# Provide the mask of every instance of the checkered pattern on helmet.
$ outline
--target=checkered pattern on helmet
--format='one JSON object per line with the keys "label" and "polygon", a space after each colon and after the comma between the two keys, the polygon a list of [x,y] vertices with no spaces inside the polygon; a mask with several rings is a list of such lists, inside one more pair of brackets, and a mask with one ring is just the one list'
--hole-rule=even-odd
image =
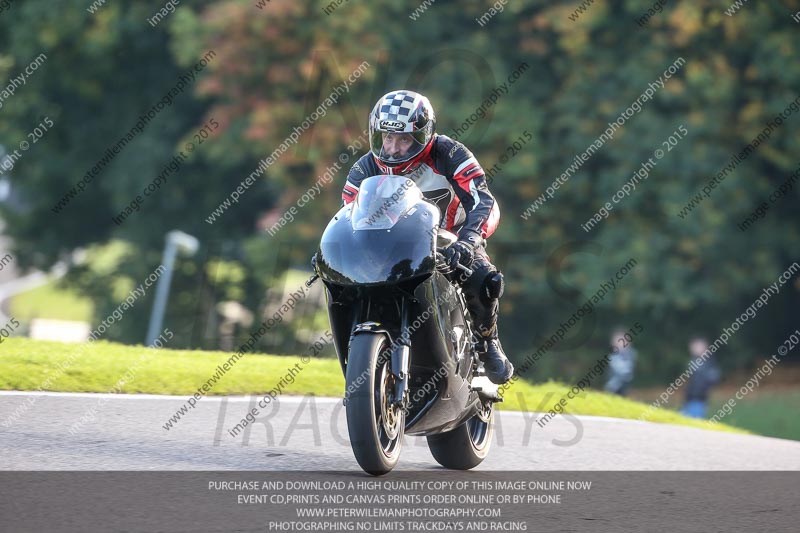
{"label": "checkered pattern on helmet", "polygon": [[402,120],[407,119],[418,106],[417,98],[403,91],[400,91],[390,94],[385,97],[380,107],[381,118],[391,120]]}

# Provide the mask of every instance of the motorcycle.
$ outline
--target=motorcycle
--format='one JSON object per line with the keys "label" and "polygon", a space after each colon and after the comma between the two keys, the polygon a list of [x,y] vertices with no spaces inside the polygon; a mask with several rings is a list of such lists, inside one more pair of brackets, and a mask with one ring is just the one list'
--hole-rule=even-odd
{"label": "motorcycle", "polygon": [[471,273],[467,267],[451,273],[442,254],[458,237],[440,226],[441,213],[436,205],[426,200],[414,182],[401,176],[378,175],[363,180],[356,200],[341,208],[326,227],[314,261],[316,274],[306,283],[310,285],[318,278],[324,283],[334,345],[346,383],[344,403],[351,446],[358,463],[365,472],[377,476],[390,472],[398,464],[404,435],[425,436],[434,459],[445,468],[467,470],[479,465],[488,455],[493,434],[494,404],[502,400],[496,388],[486,377],[476,351],[473,326],[459,282]]}

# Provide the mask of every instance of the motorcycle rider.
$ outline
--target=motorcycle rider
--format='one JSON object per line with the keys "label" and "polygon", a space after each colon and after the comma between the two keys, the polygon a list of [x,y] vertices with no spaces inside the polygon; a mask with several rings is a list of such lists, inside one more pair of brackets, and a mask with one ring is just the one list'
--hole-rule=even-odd
{"label": "motorcycle rider", "polygon": [[496,229],[499,219],[499,207],[487,186],[483,170],[473,155],[462,143],[435,132],[435,115],[429,100],[423,95],[407,90],[394,90],[379,99],[369,116],[370,151],[361,157],[350,169],[342,194],[343,206],[356,198],[362,179],[377,175],[403,175],[414,181],[426,199],[436,204],[442,213],[442,227],[458,235],[458,240],[445,251],[448,268],[453,272],[460,266],[472,268],[472,275],[461,281],[468,308],[478,332],[476,340],[479,356],[488,377],[495,384],[506,383],[515,369],[504,353],[498,335],[497,323],[500,298],[504,288],[503,274],[491,263],[485,249],[485,241]]}

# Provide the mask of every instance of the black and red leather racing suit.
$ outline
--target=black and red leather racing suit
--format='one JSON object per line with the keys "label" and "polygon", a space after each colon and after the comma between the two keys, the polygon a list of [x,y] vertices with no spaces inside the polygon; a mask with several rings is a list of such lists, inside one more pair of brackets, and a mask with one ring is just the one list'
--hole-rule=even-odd
{"label": "black and red leather racing suit", "polygon": [[[436,134],[429,149],[420,154],[421,162],[417,168],[405,175],[416,183],[425,198],[438,206],[443,215],[441,226],[456,234],[467,231],[477,232],[485,239],[493,234],[499,222],[499,206],[488,188],[483,169],[473,155],[463,144],[444,135]],[[502,293],[502,277],[490,260],[483,244],[475,248],[475,259],[472,265],[473,274],[463,283],[465,298],[477,328],[484,337],[496,338],[496,328],[499,297]],[[369,151],[355,163],[349,172],[342,193],[343,206],[355,200],[361,183],[367,177],[393,173],[391,168],[383,165]]]}

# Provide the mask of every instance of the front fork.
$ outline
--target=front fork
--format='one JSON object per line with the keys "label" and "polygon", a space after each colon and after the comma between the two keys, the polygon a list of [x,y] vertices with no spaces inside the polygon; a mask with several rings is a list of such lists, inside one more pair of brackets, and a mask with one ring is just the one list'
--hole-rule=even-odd
{"label": "front fork", "polygon": [[352,335],[356,335],[362,332],[381,332],[387,335],[391,343],[390,366],[394,380],[391,396],[388,400],[390,405],[405,409],[408,403],[410,356],[410,339],[407,332],[409,307],[407,301],[404,297],[401,302],[399,335],[393,340],[391,332],[377,322],[368,321],[357,324],[354,328]]}
{"label": "front fork", "polygon": [[392,405],[402,408],[406,408],[408,401],[408,389],[410,358],[410,336],[408,333],[408,320],[409,306],[406,298],[401,298],[400,321],[400,333],[391,354],[391,365],[392,373],[395,378]]}

